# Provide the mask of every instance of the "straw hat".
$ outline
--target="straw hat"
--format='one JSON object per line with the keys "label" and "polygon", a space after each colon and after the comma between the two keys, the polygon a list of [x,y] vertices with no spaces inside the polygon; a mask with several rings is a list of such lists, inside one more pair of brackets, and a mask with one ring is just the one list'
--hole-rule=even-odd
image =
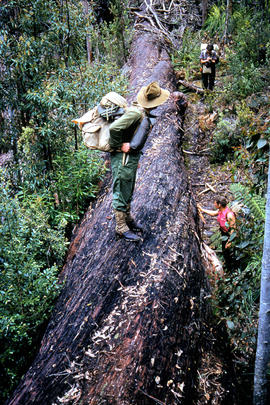
{"label": "straw hat", "polygon": [[169,98],[170,92],[167,90],[160,88],[159,84],[157,82],[153,82],[146,86],[142,87],[137,96],[137,101],[142,107],[147,108],[153,108],[158,106],[164,103]]}
{"label": "straw hat", "polygon": [[114,104],[122,108],[127,106],[127,102],[126,99],[117,93],[115,92],[109,92],[102,98],[100,102],[101,106],[106,107],[108,107]]}

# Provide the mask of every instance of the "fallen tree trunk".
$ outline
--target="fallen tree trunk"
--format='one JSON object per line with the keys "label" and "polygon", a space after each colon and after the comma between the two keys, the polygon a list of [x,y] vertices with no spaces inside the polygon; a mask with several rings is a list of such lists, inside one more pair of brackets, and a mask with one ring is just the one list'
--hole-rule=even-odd
{"label": "fallen tree trunk", "polygon": [[203,88],[197,86],[192,83],[188,82],[184,80],[178,80],[178,83],[183,86],[189,89],[190,90],[195,92],[199,94],[203,94],[205,92]]}
{"label": "fallen tree trunk", "polygon": [[[226,374],[226,367],[213,351],[211,326],[207,326],[209,307],[207,301],[209,290],[205,275],[198,234],[196,205],[191,193],[181,150],[181,121],[171,101],[158,108],[159,117],[148,139],[140,164],[132,208],[136,218],[146,228],[141,244],[130,244],[123,240],[114,240],[114,222],[111,218],[111,186],[105,187],[96,204],[87,214],[71,245],[68,260],[62,274],[63,289],[42,342],[39,354],[10,400],[8,405],[89,404],[127,405],[138,404],[221,404],[228,396],[230,385],[224,383],[223,378]],[[173,71],[168,54],[160,37],[146,31],[138,31],[135,37],[130,60],[130,87],[135,95],[141,86],[155,80],[171,91],[176,90]],[[214,384],[205,385],[200,378],[203,367],[216,369]],[[211,362],[207,356],[211,351]],[[211,403],[217,391],[216,400]]]}

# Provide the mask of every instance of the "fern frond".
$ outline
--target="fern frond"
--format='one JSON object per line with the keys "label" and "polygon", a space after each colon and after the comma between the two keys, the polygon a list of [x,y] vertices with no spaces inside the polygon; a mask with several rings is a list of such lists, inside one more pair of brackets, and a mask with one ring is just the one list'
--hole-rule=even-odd
{"label": "fern frond", "polygon": [[247,272],[251,270],[253,273],[255,275],[256,275],[256,273],[259,280],[261,267],[262,261],[262,253],[261,251],[261,255],[257,254],[253,255],[245,270]]}
{"label": "fern frond", "polygon": [[226,17],[225,10],[224,6],[218,7],[217,5],[213,5],[209,12],[208,17],[204,25],[204,28],[206,28],[210,34],[214,36],[215,34],[223,32],[225,24],[225,19]]}
{"label": "fern frond", "polygon": [[254,218],[256,221],[260,221],[264,222],[265,220],[265,206],[266,202],[265,198],[250,192],[249,188],[239,183],[235,183],[230,186],[230,189],[237,200],[238,201],[242,203],[248,208],[249,208],[251,214]]}

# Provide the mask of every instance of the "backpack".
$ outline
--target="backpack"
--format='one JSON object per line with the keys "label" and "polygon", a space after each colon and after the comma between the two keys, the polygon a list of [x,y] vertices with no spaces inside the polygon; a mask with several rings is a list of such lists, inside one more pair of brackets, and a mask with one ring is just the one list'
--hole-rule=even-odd
{"label": "backpack", "polygon": [[[112,151],[112,149],[109,144],[110,134],[109,128],[111,123],[125,113],[125,106],[124,102],[121,102],[121,96],[117,95],[117,93],[112,92],[107,95],[114,94],[112,95],[116,98],[112,98],[121,105],[116,104],[110,100],[107,99],[105,95],[100,104],[87,112],[81,117],[77,119],[71,121],[77,124],[82,131],[83,142],[87,148],[94,150],[98,150],[107,152]],[[117,96],[119,97],[119,103]]]}
{"label": "backpack", "polygon": [[[208,44],[206,43],[201,43],[200,50],[201,48],[201,52],[203,51],[207,51],[206,50]],[[219,50],[219,46],[217,44],[213,44],[213,49],[216,53],[218,55]]]}

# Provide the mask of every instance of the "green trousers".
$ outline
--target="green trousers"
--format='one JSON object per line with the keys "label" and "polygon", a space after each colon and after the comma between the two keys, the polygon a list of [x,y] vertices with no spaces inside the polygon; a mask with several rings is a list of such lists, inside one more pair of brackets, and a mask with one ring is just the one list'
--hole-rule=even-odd
{"label": "green trousers", "polygon": [[140,152],[132,154],[126,154],[126,163],[127,164],[123,165],[123,152],[112,152],[111,155],[111,163],[113,179],[113,199],[112,204],[114,209],[120,211],[126,212],[128,206],[131,202],[134,189],[135,185],[136,175],[138,164],[141,154]]}

